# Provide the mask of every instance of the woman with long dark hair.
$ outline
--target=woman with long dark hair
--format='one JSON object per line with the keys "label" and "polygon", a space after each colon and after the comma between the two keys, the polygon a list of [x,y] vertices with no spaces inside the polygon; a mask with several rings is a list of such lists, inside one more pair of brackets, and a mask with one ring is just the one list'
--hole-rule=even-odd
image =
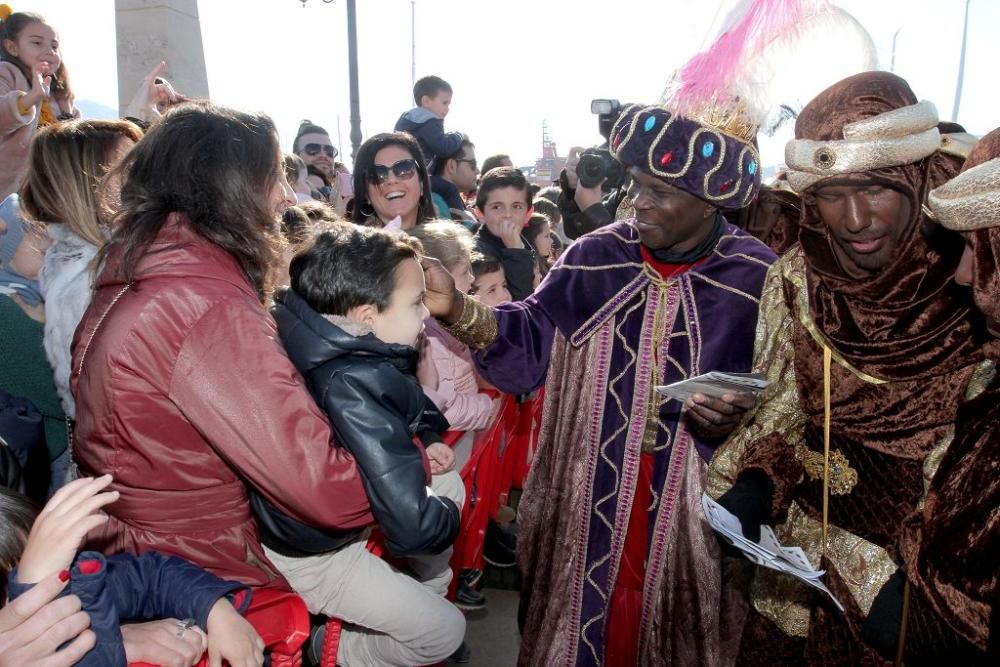
{"label": "woman with long dark hair", "polygon": [[111,174],[121,179],[121,205],[111,241],[102,248],[94,295],[74,342],[71,385],[76,401],[75,455],[82,475],[112,474],[121,499],[106,509],[111,519],[89,537],[90,546],[110,552],[155,550],[184,557],[220,576],[256,585],[285,583],[263,552],[245,484],[279,512],[298,521],[350,537],[373,522],[353,458],[332,443],[330,426],[309,395],[277,339],[274,322],[266,308],[279,249],[278,216],[295,198],[285,179],[275,128],[270,118],[206,104],[189,104],[169,111]]}
{"label": "woman with long dark hair", "polygon": [[359,149],[355,161],[353,222],[383,228],[399,216],[401,229],[406,230],[436,217],[433,204],[429,176],[424,164],[423,155],[416,140],[407,133],[395,132],[375,135],[363,143]]}

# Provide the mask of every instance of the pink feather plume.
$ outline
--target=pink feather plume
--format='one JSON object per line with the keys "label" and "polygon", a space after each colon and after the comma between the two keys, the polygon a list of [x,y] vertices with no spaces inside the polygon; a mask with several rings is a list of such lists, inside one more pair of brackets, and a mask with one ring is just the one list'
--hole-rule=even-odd
{"label": "pink feather plume", "polygon": [[827,0],[749,0],[730,15],[735,19],[709,49],[695,56],[682,67],[671,86],[669,105],[682,115],[688,110],[732,103],[750,83],[744,80],[749,76],[752,62],[763,54],[769,45],[782,41],[791,41],[797,34],[797,28],[806,16],[814,13],[828,4]]}

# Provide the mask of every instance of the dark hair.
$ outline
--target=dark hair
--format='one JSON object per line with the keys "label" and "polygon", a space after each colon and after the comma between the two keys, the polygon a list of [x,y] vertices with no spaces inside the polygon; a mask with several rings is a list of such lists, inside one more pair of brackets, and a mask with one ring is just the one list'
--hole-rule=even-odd
{"label": "dark hair", "polygon": [[425,96],[433,98],[437,95],[439,91],[444,91],[450,94],[453,92],[451,85],[443,79],[437,76],[424,76],[416,82],[413,89],[414,102],[417,106],[421,106],[421,99]]}
{"label": "dark hair", "polygon": [[38,509],[29,498],[9,488],[0,487],[0,608],[7,597],[7,588],[8,576],[19,561],[32,525],[38,513]]}
{"label": "dark hair", "polygon": [[284,211],[282,217],[280,227],[283,237],[290,245],[295,246],[305,241],[313,224],[313,222],[305,212],[298,206],[291,206]]}
{"label": "dark hair", "polygon": [[544,225],[549,224],[551,228],[551,221],[549,217],[545,215],[536,212],[529,217],[521,236],[531,245],[533,250],[535,247],[535,240],[540,234]]}
{"label": "dark hair", "polygon": [[540,200],[545,200],[550,202],[554,205],[558,205],[558,200],[561,193],[561,188],[557,185],[551,185],[540,189],[535,196],[536,203]]}
{"label": "dark hair", "polygon": [[429,176],[427,171],[423,154],[417,142],[410,134],[404,132],[379,133],[367,140],[360,146],[355,159],[355,170],[353,174],[354,197],[353,222],[363,223],[374,214],[368,195],[368,185],[373,177],[375,157],[379,151],[386,147],[395,145],[407,150],[416,162],[421,186],[421,192],[417,220],[418,224],[436,217],[436,210],[433,203]]}
{"label": "dark hair", "polygon": [[531,209],[532,203],[532,196],[527,179],[519,169],[512,167],[498,167],[489,171],[482,178],[476,196],[476,206],[480,211],[484,210],[490,193],[496,190],[509,187],[523,191],[526,205]]}
{"label": "dark hair", "polygon": [[[41,15],[28,12],[14,12],[4,21],[0,22],[0,61],[9,62],[17,67],[25,77],[30,87],[34,85],[31,69],[18,57],[11,54],[3,43],[3,40],[15,41],[22,30],[32,23],[39,23],[45,25],[49,25]],[[59,68],[52,74],[50,92],[53,98],[61,104],[73,101],[74,96],[65,64],[61,59]]]}
{"label": "dark hair", "polygon": [[475,146],[470,140],[465,139],[457,150],[453,153],[445,157],[440,156],[434,160],[431,173],[435,176],[443,176],[448,161],[459,159],[465,154],[466,148],[475,148]]}
{"label": "dark hair", "polygon": [[207,103],[188,103],[169,110],[130,152],[115,171],[121,175],[121,208],[115,222],[113,240],[102,249],[103,254],[119,248],[122,254],[119,274],[125,282],[134,282],[139,264],[171,213],[182,213],[196,232],[234,257],[262,301],[267,301],[271,287],[271,274],[281,242],[276,217],[270,207],[268,195],[282,177],[279,164],[280,153],[274,124],[267,115],[246,113]]}
{"label": "dark hair", "polygon": [[330,136],[326,129],[318,125],[313,124],[311,120],[306,119],[301,122],[296,135],[293,141],[292,148],[292,153],[297,154],[299,153],[299,149],[298,142],[303,135],[313,133]]}
{"label": "dark hair", "polygon": [[324,222],[328,223],[339,222],[343,222],[342,218],[339,216],[331,205],[325,202],[315,200],[298,204],[296,208],[298,208],[309,218],[312,223],[319,223]]}
{"label": "dark hair", "polygon": [[545,197],[537,194],[533,202],[533,207],[535,212],[547,216],[554,227],[561,219],[561,213],[556,203]]}
{"label": "dark hair", "polygon": [[316,235],[292,260],[289,270],[291,288],[316,311],[322,314],[345,315],[353,308],[364,305],[375,305],[380,313],[387,308],[396,285],[396,268],[406,259],[418,259],[420,254],[419,242],[401,233],[353,225],[339,225]]}
{"label": "dark hair", "polygon": [[474,279],[478,280],[482,276],[503,270],[502,262],[494,256],[490,255],[479,255],[478,257],[474,257],[471,263]]}
{"label": "dark hair", "polygon": [[485,255],[479,255],[478,257],[474,257],[471,263],[471,268],[474,278],[473,283],[469,290],[468,295],[473,296],[479,292],[476,283],[482,276],[498,272],[503,271],[503,264],[499,259],[493,256]]}
{"label": "dark hair", "polygon": [[488,157],[484,160],[481,169],[481,173],[484,175],[493,169],[503,166],[503,162],[513,162],[508,154],[497,154]]}
{"label": "dark hair", "polygon": [[325,186],[331,186],[332,184],[330,177],[323,172],[318,168],[313,165],[307,165],[307,174],[310,176],[315,176],[321,178]]}
{"label": "dark hair", "polygon": [[285,154],[283,160],[284,171],[286,180],[290,183],[295,183],[298,179],[300,172],[307,171],[307,166],[300,156],[293,154]]}

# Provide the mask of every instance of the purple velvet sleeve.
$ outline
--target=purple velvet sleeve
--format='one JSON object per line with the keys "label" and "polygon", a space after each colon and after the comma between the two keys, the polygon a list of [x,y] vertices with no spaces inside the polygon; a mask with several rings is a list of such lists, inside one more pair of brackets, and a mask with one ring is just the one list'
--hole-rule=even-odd
{"label": "purple velvet sleeve", "polygon": [[523,301],[504,304],[493,309],[498,325],[498,338],[488,347],[475,354],[476,365],[483,377],[503,392],[511,394],[526,394],[542,386],[545,381],[556,327],[534,296]]}

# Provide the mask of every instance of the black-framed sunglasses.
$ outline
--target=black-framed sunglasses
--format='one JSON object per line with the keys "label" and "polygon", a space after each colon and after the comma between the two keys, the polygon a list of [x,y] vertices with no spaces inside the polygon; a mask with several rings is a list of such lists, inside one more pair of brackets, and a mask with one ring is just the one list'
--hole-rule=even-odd
{"label": "black-framed sunglasses", "polygon": [[472,168],[474,170],[478,171],[478,164],[477,159],[461,158],[457,158],[453,161],[460,163],[468,163]]}
{"label": "black-framed sunglasses", "polygon": [[337,149],[331,145],[323,145],[316,143],[307,143],[303,148],[304,152],[311,157],[317,156],[322,151],[331,159],[336,157],[338,153]]}
{"label": "black-framed sunglasses", "polygon": [[369,174],[369,181],[375,184],[381,184],[388,180],[390,172],[399,180],[408,180],[416,175],[418,169],[418,165],[416,160],[412,158],[408,158],[397,161],[390,166],[374,164]]}

